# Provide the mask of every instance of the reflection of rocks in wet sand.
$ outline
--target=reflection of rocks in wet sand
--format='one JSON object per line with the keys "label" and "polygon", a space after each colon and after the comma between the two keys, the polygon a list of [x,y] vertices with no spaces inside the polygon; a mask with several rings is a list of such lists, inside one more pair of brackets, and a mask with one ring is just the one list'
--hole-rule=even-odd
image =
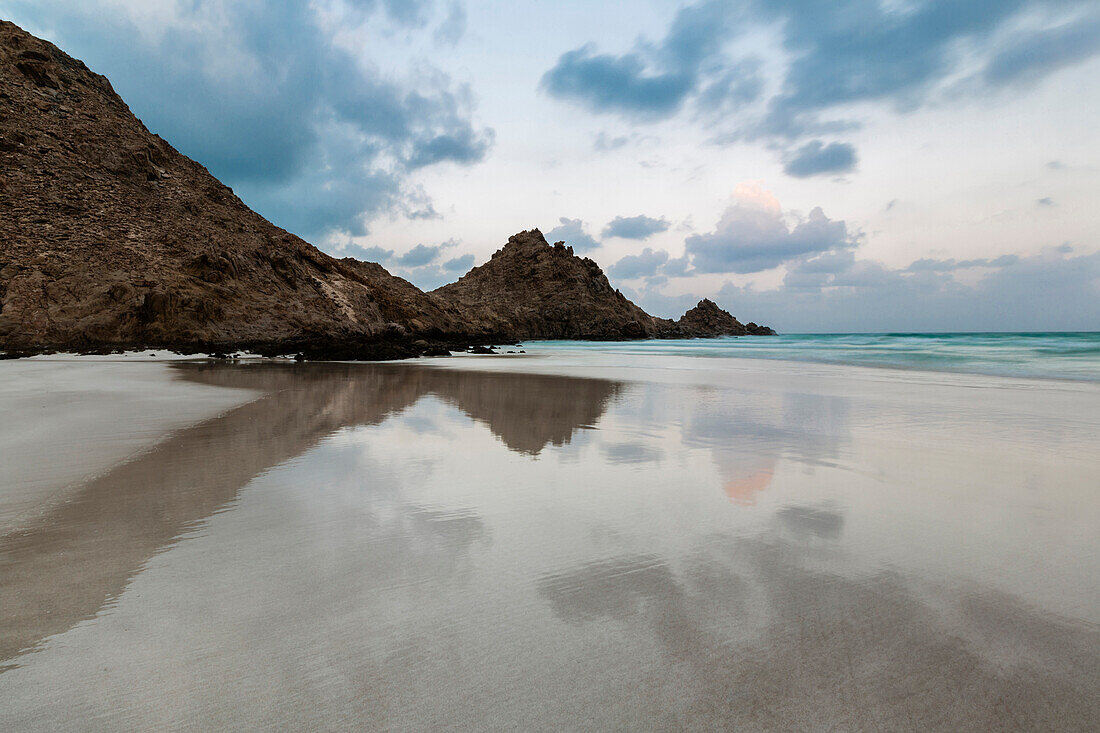
{"label": "reflection of rocks in wet sand", "polygon": [[510,450],[531,455],[537,454],[549,444],[560,446],[568,443],[576,431],[594,425],[604,413],[610,402],[621,390],[620,383],[594,379],[577,379],[516,373],[495,373],[424,369],[418,371],[425,391],[436,395],[459,408],[476,421],[484,423]]}
{"label": "reflection of rocks in wet sand", "polygon": [[[601,417],[613,398],[621,391],[621,383],[604,380],[515,373],[500,373],[424,368],[402,365],[374,365],[310,364],[308,378],[360,381],[369,375],[372,390],[382,391],[392,389],[413,393],[404,406],[408,406],[424,395],[431,394],[459,408],[474,420],[484,424],[511,449],[519,453],[536,454],[548,445],[560,446],[568,443],[577,430],[592,426]],[[303,366],[261,365],[235,369],[213,365],[201,370],[188,368],[184,378],[227,387],[244,387],[266,391],[297,385]]]}
{"label": "reflection of rocks in wet sand", "polygon": [[566,444],[575,430],[597,421],[618,388],[615,383],[596,380],[454,372],[405,366],[320,364],[227,366],[186,364],[175,367],[182,378],[214,385],[249,388],[266,395],[198,426],[174,434],[147,452],[88,482],[74,497],[22,531],[0,538],[0,661],[95,614],[106,603],[118,596],[147,560],[173,540],[236,498],[240,489],[262,471],[305,452],[341,427],[376,424],[408,407],[427,394],[436,394],[485,424],[512,450],[535,454],[547,444]]}
{"label": "reflection of rocks in wet sand", "polygon": [[[1100,631],[1026,606],[1015,598],[978,587],[931,601],[897,573],[885,572],[853,579],[805,567],[789,542],[775,536],[737,541],[732,547],[702,550],[682,572],[673,572],[659,555],[630,555],[582,565],[543,577],[538,591],[560,618],[570,624],[613,621],[604,634],[625,649],[638,648],[639,637],[652,639],[663,656],[646,679],[658,688],[675,686],[674,699],[642,692],[630,703],[646,713],[654,729],[1033,730],[1090,730],[1100,718],[1100,699],[1095,692],[1100,673]],[[780,522],[821,536],[840,530],[835,517],[789,511]]]}

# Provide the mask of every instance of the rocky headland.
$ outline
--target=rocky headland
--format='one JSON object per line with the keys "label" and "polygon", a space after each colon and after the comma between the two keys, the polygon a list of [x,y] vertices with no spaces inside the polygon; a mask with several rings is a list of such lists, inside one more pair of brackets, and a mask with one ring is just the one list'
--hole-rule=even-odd
{"label": "rocky headland", "polygon": [[437,353],[498,342],[540,338],[619,339],[765,334],[771,329],[741,323],[706,299],[676,322],[651,316],[613,288],[598,265],[561,243],[549,245],[537,229],[516,234],[491,259],[453,283],[428,294],[374,263],[334,258],[254,213],[225,185],[141,124],[105,78],[53,45],[0,20],[0,351],[9,356],[45,352],[163,348],[186,353],[301,354],[309,358],[378,359]]}

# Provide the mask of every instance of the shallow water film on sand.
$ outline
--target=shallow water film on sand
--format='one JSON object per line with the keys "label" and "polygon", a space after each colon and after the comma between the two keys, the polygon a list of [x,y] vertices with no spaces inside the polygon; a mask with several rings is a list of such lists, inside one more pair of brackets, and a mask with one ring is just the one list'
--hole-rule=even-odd
{"label": "shallow water film on sand", "polygon": [[[231,394],[216,416],[193,421],[9,522],[0,542],[0,730],[321,729],[965,729],[1088,730],[1100,722],[1100,494],[1100,388],[1095,384],[760,362],[685,363],[652,355],[608,365],[596,359],[456,359],[428,365],[144,363],[188,400]],[[7,506],[35,473],[8,451]],[[57,451],[86,449],[112,437],[111,424],[73,436]],[[75,386],[87,363],[66,364]]]}

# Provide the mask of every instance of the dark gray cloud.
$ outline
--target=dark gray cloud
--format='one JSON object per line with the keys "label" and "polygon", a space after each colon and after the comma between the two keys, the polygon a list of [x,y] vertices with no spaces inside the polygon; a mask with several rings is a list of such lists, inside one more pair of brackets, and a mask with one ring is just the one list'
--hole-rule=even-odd
{"label": "dark gray cloud", "polygon": [[[971,81],[978,91],[995,89],[1016,81],[1032,81],[1100,53],[1100,16],[1093,0],[923,0],[885,3],[878,0],[703,0],[679,9],[661,41],[640,40],[626,53],[601,52],[590,43],[564,53],[542,79],[542,87],[549,95],[578,104],[593,112],[616,114],[634,120],[661,120],[690,107],[707,120],[717,142],[767,137],[783,148],[810,135],[837,134],[858,126],[854,121],[826,113],[860,103],[886,103],[899,112],[919,108],[941,87],[976,66],[981,70]],[[730,45],[746,31],[765,27],[777,32],[791,60],[769,95],[756,58],[731,54]],[[855,164],[854,149],[833,144],[816,151],[804,147],[789,155],[788,173],[802,175],[850,170]]]}
{"label": "dark gray cloud", "polygon": [[432,290],[453,281],[472,267],[475,261],[474,255],[470,254],[458,255],[443,261],[444,252],[459,245],[454,239],[437,245],[429,245],[419,244],[392,261],[394,274],[406,279],[425,291]]}
{"label": "dark gray cloud", "polygon": [[339,255],[346,256],[365,261],[379,263],[384,263],[392,259],[395,253],[393,249],[387,249],[377,246],[371,246],[365,247],[353,244],[343,246],[339,251]]}
{"label": "dark gray cloud", "polygon": [[631,279],[643,277],[655,277],[662,265],[669,261],[669,253],[664,250],[656,250],[646,247],[638,254],[625,256],[608,268],[608,275],[618,279]]}
{"label": "dark gray cloud", "polygon": [[817,175],[846,173],[854,170],[857,161],[855,149],[851,144],[836,142],[826,145],[820,140],[813,140],[793,151],[787,158],[784,165],[784,171],[789,175],[801,178]]}
{"label": "dark gray cloud", "polygon": [[792,228],[779,208],[765,208],[738,202],[727,209],[713,232],[691,235],[685,240],[686,250],[695,271],[705,273],[751,273],[771,269],[792,260],[851,247],[856,244],[856,236],[849,232],[844,221],[828,219],[820,208],[813,209],[807,218],[797,220]]}
{"label": "dark gray cloud", "polygon": [[448,161],[463,164],[476,163],[485,157],[493,142],[495,136],[492,130],[475,131],[471,128],[460,128],[444,134],[440,134],[423,140],[412,148],[406,162],[409,169],[416,169]]}
{"label": "dark gray cloud", "polygon": [[438,245],[430,245],[418,244],[397,258],[395,262],[399,265],[406,268],[415,268],[434,263],[439,259],[444,250],[453,247],[457,244],[454,240],[449,240]]}
{"label": "dark gray cloud", "polygon": [[[468,165],[484,158],[494,138],[491,130],[474,124],[472,93],[440,72],[426,73],[413,82],[387,77],[335,43],[320,25],[309,3],[262,4],[203,0],[177,5],[178,19],[160,27],[136,27],[135,21],[114,5],[98,1],[75,4],[55,0],[15,1],[8,5],[13,21],[50,30],[51,39],[110,78],[116,89],[148,127],[203,164],[269,219],[302,235],[315,237],[335,228],[362,235],[371,219],[381,214],[423,212],[426,207],[409,205],[417,196],[404,185],[408,170],[445,162]],[[433,1],[359,0],[345,4],[351,22],[369,20],[412,31],[423,27],[436,11]],[[160,14],[150,14],[141,23],[155,22]]]}
{"label": "dark gray cloud", "polygon": [[564,241],[566,245],[573,247],[576,252],[581,252],[595,249],[599,247],[600,243],[587,233],[585,223],[579,219],[570,219],[561,217],[558,226],[546,233],[545,238],[550,242]]}
{"label": "dark gray cloud", "polygon": [[734,19],[733,4],[719,0],[706,0],[678,11],[664,39],[656,45],[639,42],[633,51],[620,55],[598,53],[594,45],[589,44],[562,54],[556,65],[543,76],[541,86],[552,96],[575,101],[595,112],[613,112],[631,117],[664,118],[679,110],[687,96],[696,90],[703,64],[719,52]]}
{"label": "dark gray cloud", "polygon": [[474,266],[475,258],[473,254],[467,254],[455,257],[448,260],[441,265],[441,269],[447,272],[465,272]]}
{"label": "dark gray cloud", "polygon": [[695,104],[701,116],[713,118],[736,113],[762,96],[764,91],[764,80],[760,73],[761,62],[757,59],[749,58],[727,67],[702,83]]}
{"label": "dark gray cloud", "polygon": [[985,69],[984,76],[987,83],[994,85],[1033,81],[1061,68],[1086,59],[1100,52],[1100,12],[1095,12],[1090,16],[1037,32],[1015,34],[1012,41],[992,58]]}
{"label": "dark gray cloud", "polygon": [[642,215],[630,217],[619,216],[608,223],[602,232],[603,238],[615,237],[627,239],[643,240],[655,234],[667,231],[671,224],[663,218],[657,219]]}
{"label": "dark gray cloud", "polygon": [[554,96],[580,100],[594,111],[601,112],[612,111],[636,116],[661,117],[677,111],[684,98],[692,88],[694,78],[682,73],[647,74],[645,63],[639,55],[633,53],[618,57],[594,53],[591,44],[561,55],[557,65],[543,77],[542,86]]}

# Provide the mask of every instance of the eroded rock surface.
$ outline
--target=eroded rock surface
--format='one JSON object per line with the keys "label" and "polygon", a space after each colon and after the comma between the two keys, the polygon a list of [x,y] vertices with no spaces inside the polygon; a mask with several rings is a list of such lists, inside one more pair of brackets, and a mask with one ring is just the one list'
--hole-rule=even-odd
{"label": "eroded rock surface", "polygon": [[686,312],[681,318],[676,321],[674,330],[685,337],[714,336],[729,335],[733,336],[754,335],[774,335],[775,333],[771,328],[753,323],[743,324],[728,312],[722,309],[709,299],[704,298],[694,307]]}
{"label": "eroded rock surface", "polygon": [[298,353],[310,358],[373,359],[444,353],[450,348],[520,339],[627,339],[771,332],[742,324],[706,300],[677,322],[651,316],[614,289],[598,265],[561,243],[549,245],[537,229],[516,234],[491,259],[452,284],[427,294],[375,263],[333,258],[256,214],[203,167],[145,128],[105,79],[51,44],[0,20],[0,354],[15,355],[55,350],[78,351],[161,348],[184,352],[229,353],[243,349],[265,354]]}
{"label": "eroded rock surface", "polygon": [[331,257],[262,218],[198,164],[146,129],[113,90],[108,80],[53,46],[6,22],[0,24],[0,348],[10,350],[160,347],[188,350],[322,351],[328,346],[353,354],[397,355],[408,351],[413,340],[444,340],[465,330],[459,315],[376,264]]}
{"label": "eroded rock surface", "polygon": [[509,339],[582,339],[611,340],[655,337],[661,331],[663,320],[649,315],[613,288],[600,268],[593,260],[576,256],[571,248],[560,242],[550,246],[538,228],[516,234],[484,264],[474,268],[456,282],[437,289],[432,294],[464,315],[475,328]]}

